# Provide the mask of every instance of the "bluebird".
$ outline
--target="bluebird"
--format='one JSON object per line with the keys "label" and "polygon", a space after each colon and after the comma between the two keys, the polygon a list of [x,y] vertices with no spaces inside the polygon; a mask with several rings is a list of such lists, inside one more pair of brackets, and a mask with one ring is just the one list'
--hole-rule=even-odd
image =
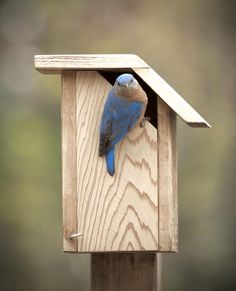
{"label": "bluebird", "polygon": [[115,172],[115,147],[127,134],[136,124],[140,124],[140,126],[144,126],[145,119],[144,116],[148,100],[146,94],[132,74],[125,73],[119,76],[116,80],[114,85],[110,91],[106,100],[100,126],[100,132],[99,157],[106,156],[107,171],[112,177]]}

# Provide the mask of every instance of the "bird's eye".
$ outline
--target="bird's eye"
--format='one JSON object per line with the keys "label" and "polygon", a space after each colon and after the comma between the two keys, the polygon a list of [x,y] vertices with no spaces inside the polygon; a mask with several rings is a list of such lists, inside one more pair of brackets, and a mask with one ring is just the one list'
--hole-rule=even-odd
{"label": "bird's eye", "polygon": [[121,83],[119,82],[117,82],[118,86],[121,86]]}

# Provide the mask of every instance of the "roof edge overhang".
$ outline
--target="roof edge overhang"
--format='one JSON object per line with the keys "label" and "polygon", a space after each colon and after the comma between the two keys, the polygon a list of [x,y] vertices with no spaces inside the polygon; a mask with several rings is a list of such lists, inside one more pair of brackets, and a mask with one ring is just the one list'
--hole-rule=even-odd
{"label": "roof edge overhang", "polygon": [[65,70],[119,70],[123,69],[132,70],[164,101],[173,111],[191,127],[211,127],[209,123],[188,103],[163,79],[146,63],[141,58],[134,54],[67,54],[65,55],[35,55],[34,60],[35,68],[42,73],[47,74],[58,74]]}

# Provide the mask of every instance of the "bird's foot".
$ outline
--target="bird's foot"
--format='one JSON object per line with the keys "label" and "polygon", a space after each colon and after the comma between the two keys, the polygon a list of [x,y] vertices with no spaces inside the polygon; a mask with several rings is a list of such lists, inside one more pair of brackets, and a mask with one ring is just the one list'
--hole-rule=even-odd
{"label": "bird's foot", "polygon": [[140,127],[143,128],[145,126],[145,122],[148,121],[152,120],[151,119],[150,117],[143,117],[143,118],[140,123]]}

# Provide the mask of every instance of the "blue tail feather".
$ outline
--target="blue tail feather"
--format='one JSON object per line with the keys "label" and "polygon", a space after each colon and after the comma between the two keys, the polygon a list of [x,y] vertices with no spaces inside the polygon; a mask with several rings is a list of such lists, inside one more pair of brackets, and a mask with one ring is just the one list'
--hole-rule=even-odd
{"label": "blue tail feather", "polygon": [[115,156],[114,151],[115,153],[115,147],[113,147],[107,152],[106,157],[107,170],[110,175],[113,176],[115,172]]}

